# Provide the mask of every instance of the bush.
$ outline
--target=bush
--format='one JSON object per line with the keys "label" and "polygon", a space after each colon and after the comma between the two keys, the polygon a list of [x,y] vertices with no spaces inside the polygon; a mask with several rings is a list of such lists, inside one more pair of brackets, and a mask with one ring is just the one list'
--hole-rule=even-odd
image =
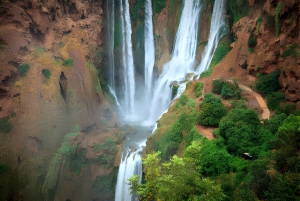
{"label": "bush", "polygon": [[6,133],[12,132],[11,131],[13,127],[13,126],[9,121],[8,123],[9,117],[5,117],[5,118],[0,119],[0,131]]}
{"label": "bush", "polygon": [[194,127],[187,133],[186,137],[186,141],[185,139],[186,143],[186,147],[190,146],[193,140],[194,141],[195,141],[201,138],[200,134],[197,130],[196,127]]}
{"label": "bush", "polygon": [[257,79],[255,83],[255,86],[258,91],[265,94],[269,94],[269,93],[277,91],[281,88],[278,81],[280,74],[280,72],[278,71],[273,71],[273,72],[267,75],[264,75]]}
{"label": "bush", "polygon": [[189,98],[186,96],[188,95],[182,94],[179,99],[178,103],[183,106],[187,104],[185,103],[187,103]]}
{"label": "bush", "polygon": [[51,71],[48,69],[42,69],[42,72],[45,78],[49,79],[51,76]]}
{"label": "bush", "polygon": [[228,12],[230,16],[230,20],[232,23],[232,25],[236,23],[237,21],[243,17],[248,15],[249,9],[249,4],[247,0],[228,0],[227,7]]}
{"label": "bush", "polygon": [[249,37],[248,42],[248,47],[251,48],[255,48],[257,44],[257,36],[254,34],[253,34]]}
{"label": "bush", "polygon": [[298,46],[298,44],[291,44],[293,45],[288,45],[286,49],[287,50],[284,50],[280,56],[284,58],[289,56],[293,56],[295,59],[299,54],[297,50]]}
{"label": "bush", "polygon": [[213,87],[212,92],[217,94],[221,94],[222,98],[226,99],[233,98],[238,98],[238,99],[242,96],[240,95],[242,90],[240,89],[238,84],[236,80],[233,81],[233,83],[227,81],[223,79],[213,80]]}
{"label": "bush", "polygon": [[157,14],[161,12],[162,10],[166,5],[166,0],[154,0],[154,6],[156,15]]}
{"label": "bush", "polygon": [[63,62],[63,65],[69,67],[73,66],[73,59],[71,58],[69,58]]}
{"label": "bush", "polygon": [[195,94],[196,98],[199,98],[202,94],[203,87],[203,83],[201,82],[197,82],[195,86]]}
{"label": "bush", "polygon": [[280,92],[272,92],[267,95],[267,104],[268,108],[272,110],[272,111],[276,110],[280,108],[280,102],[285,100],[285,98],[284,94],[281,93],[283,92],[278,91]]}
{"label": "bush", "polygon": [[70,159],[69,168],[72,172],[73,170],[75,174],[78,175],[81,173],[81,168],[87,166],[88,164],[88,160],[85,156],[86,153],[85,152],[82,148],[81,150],[77,152],[79,153],[75,152],[72,155],[71,153]]}
{"label": "bush", "polygon": [[202,125],[211,126],[219,125],[218,124],[219,122],[222,117],[226,115],[226,109],[224,105],[222,104],[221,99],[216,97],[211,94],[206,94],[204,98],[198,118],[198,123]]}
{"label": "bush", "polygon": [[23,64],[17,67],[17,70],[19,74],[23,77],[26,76],[27,73],[30,68],[30,67],[28,63],[24,63],[26,64]]}
{"label": "bush", "polygon": [[8,169],[8,167],[6,165],[2,164],[0,164],[0,176],[3,172],[4,174]]}

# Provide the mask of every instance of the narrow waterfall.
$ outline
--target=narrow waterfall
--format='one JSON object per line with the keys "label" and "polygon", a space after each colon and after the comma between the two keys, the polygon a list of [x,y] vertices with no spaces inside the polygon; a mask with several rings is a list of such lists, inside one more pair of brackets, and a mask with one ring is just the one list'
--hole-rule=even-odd
{"label": "narrow waterfall", "polygon": [[114,54],[114,23],[115,15],[114,13],[115,5],[114,1],[108,0],[106,1],[107,13],[107,27],[108,45],[108,50],[109,68],[110,68],[109,72],[109,76],[108,85],[112,88],[110,89],[115,90],[115,73]]}
{"label": "narrow waterfall", "polygon": [[154,36],[153,28],[152,15],[152,7],[151,0],[146,0],[145,3],[145,29],[144,33],[145,37],[145,98],[147,103],[147,100],[150,100],[152,89],[153,70],[155,59],[155,55]]}
{"label": "narrow waterfall", "polygon": [[121,101],[122,111],[122,113],[127,115],[130,116],[134,114],[135,96],[135,83],[134,68],[133,59],[132,44],[131,37],[132,31],[130,17],[129,4],[128,0],[126,0],[123,4],[122,0],[120,0],[121,17],[122,29],[122,57],[124,81],[124,89],[123,91],[124,97]]}
{"label": "narrow waterfall", "polygon": [[202,5],[202,1],[196,0],[185,0],[178,29],[176,36],[175,44],[171,60],[163,66],[163,72],[155,83],[154,92],[151,103],[150,108],[150,117],[145,124],[153,125],[164,111],[168,108],[171,100],[171,86],[172,82],[180,83],[181,81],[185,80],[187,74],[194,71],[195,58],[196,54],[198,33],[198,23],[200,12]]}
{"label": "narrow waterfall", "polygon": [[140,177],[140,181],[142,178],[142,163],[141,156],[142,148],[140,148],[136,151],[133,151],[128,148],[127,148],[125,153],[124,155],[124,151],[122,155],[122,160],[120,165],[118,175],[116,188],[115,199],[117,201],[127,201],[136,200],[130,193],[130,188],[128,184],[127,186],[127,179],[136,174],[141,176]]}
{"label": "narrow waterfall", "polygon": [[225,0],[217,0],[219,1],[215,1],[212,16],[211,22],[210,33],[207,46],[206,46],[204,51],[202,55],[202,60],[199,66],[198,66],[196,74],[199,75],[208,68],[211,62],[214,52],[218,45],[220,40],[225,34],[225,25],[226,21],[225,20]]}

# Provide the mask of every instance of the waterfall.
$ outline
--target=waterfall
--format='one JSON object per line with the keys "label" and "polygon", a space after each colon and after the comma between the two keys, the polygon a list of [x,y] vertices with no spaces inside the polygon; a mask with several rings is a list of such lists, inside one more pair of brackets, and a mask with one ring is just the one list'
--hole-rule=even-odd
{"label": "waterfall", "polygon": [[215,1],[212,16],[210,29],[210,33],[207,46],[206,46],[204,51],[202,55],[202,60],[199,66],[198,67],[196,74],[199,75],[208,68],[211,62],[214,52],[218,45],[220,40],[225,34],[224,32],[225,28],[225,13],[224,15],[225,9],[224,11],[225,5],[225,0],[217,0],[219,1]]}
{"label": "waterfall", "polygon": [[130,193],[130,186],[126,183],[128,183],[128,180],[126,180],[136,174],[140,176],[140,182],[142,178],[142,165],[141,154],[143,150],[143,146],[138,149],[139,150],[133,151],[128,148],[126,150],[124,155],[124,151],[122,155],[122,160],[120,165],[118,175],[116,188],[115,199],[117,201],[126,201],[137,200]]}
{"label": "waterfall", "polygon": [[197,45],[198,26],[199,22],[198,21],[202,4],[200,0],[185,0],[177,33],[176,32],[176,37],[174,49],[172,55],[172,59],[168,63],[163,66],[163,72],[159,77],[155,84],[154,91],[150,107],[150,117],[145,124],[154,125],[160,115],[167,109],[170,103],[171,99],[171,88],[172,82],[180,83],[180,82],[185,80],[187,74],[194,71],[194,67]]}
{"label": "waterfall", "polygon": [[108,45],[108,53],[109,65],[110,69],[109,72],[109,76],[108,85],[112,88],[110,89],[115,90],[115,79],[114,81],[115,73],[114,54],[114,20],[115,18],[114,13],[115,5],[114,1],[108,0],[106,1],[107,13],[107,27]]}
{"label": "waterfall", "polygon": [[[198,75],[207,68],[220,39],[223,35],[222,31],[224,27],[224,16],[225,0],[221,0],[215,1],[213,11],[209,38],[207,46],[202,56],[202,61],[199,66],[195,69],[199,18],[202,6],[202,0],[184,0],[182,12],[180,21],[176,36],[174,47],[171,60],[163,66],[162,73],[153,85],[152,76],[154,61],[153,29],[152,20],[151,1],[147,0],[145,7],[145,92],[145,98],[153,96],[150,105],[145,100],[143,105],[149,112],[149,119],[142,124],[147,125],[154,125],[158,119],[168,108],[171,101],[171,88],[174,84],[179,85],[177,96],[174,98],[178,98],[185,89],[185,84],[188,79],[188,74],[191,73]],[[116,201],[128,201],[137,199],[131,196],[129,187],[126,180],[135,174],[142,175],[142,170],[141,155],[143,148],[140,142],[148,138],[145,136],[141,136],[137,132],[127,143],[136,140],[139,144],[129,145],[123,145],[129,147],[139,147],[137,151],[133,151],[127,148],[123,151],[121,164],[120,164],[117,182],[115,198]],[[121,5],[122,22],[123,44],[122,48],[123,54],[124,78],[125,82],[124,86],[125,96],[128,95],[127,99],[125,98],[121,106],[129,108],[125,110],[134,114],[133,107],[135,106],[134,101],[134,91],[135,87],[134,76],[134,69],[132,57],[131,40],[131,28],[129,14],[128,0],[125,0],[125,13]]]}
{"label": "waterfall", "polygon": [[147,103],[147,100],[150,100],[152,89],[153,70],[155,59],[155,55],[154,36],[153,30],[152,13],[152,7],[151,0],[146,0],[145,3],[145,33],[144,31],[145,39],[145,98]]}
{"label": "waterfall", "polygon": [[135,96],[135,84],[134,67],[133,60],[132,43],[131,38],[132,30],[131,25],[129,8],[129,4],[128,0],[125,0],[125,2],[123,5],[122,0],[120,0],[121,17],[122,29],[122,58],[123,70],[124,88],[123,92],[124,96],[123,100],[121,102],[122,110],[123,114],[125,114],[129,116],[134,114]]}

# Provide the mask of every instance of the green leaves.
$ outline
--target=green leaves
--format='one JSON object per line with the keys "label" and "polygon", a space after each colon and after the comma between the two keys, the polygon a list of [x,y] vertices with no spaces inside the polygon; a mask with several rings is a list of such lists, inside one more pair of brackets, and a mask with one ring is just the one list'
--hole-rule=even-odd
{"label": "green leaves", "polygon": [[209,126],[213,126],[218,125],[219,122],[222,117],[226,115],[226,109],[219,98],[216,97],[209,93],[205,95],[201,108],[201,110],[199,114],[198,119],[199,124]]}
{"label": "green leaves", "polygon": [[27,63],[25,63],[17,67],[17,70],[19,74],[23,77],[26,76],[27,73],[30,68],[29,64]]}
{"label": "green leaves", "polygon": [[143,164],[145,175],[145,179],[146,183],[142,184],[138,184],[138,176],[134,176],[129,179],[129,183],[131,186],[132,193],[134,194],[138,193],[141,200],[172,200],[176,201],[187,200],[195,198],[199,198],[199,200],[221,200],[224,196],[219,186],[209,180],[202,180],[196,168],[194,158],[185,157],[181,158],[174,156],[171,160],[160,165],[160,158],[157,157],[161,154],[159,153],[150,154],[143,160]]}

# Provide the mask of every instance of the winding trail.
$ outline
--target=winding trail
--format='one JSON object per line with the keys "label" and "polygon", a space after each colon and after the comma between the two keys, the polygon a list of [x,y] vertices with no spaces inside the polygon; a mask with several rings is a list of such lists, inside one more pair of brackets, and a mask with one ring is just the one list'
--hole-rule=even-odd
{"label": "winding trail", "polygon": [[[239,87],[243,90],[254,96],[257,102],[262,110],[262,113],[260,117],[261,121],[263,119],[269,119],[270,117],[270,111],[267,106],[266,103],[260,94],[254,91],[250,88],[242,84],[239,84]],[[213,130],[215,128],[203,126],[201,125],[197,125],[197,129],[200,134],[210,140],[214,139]],[[201,95],[200,99],[203,99],[205,93],[203,89],[202,97]],[[225,80],[232,83],[233,83],[233,80]]]}

